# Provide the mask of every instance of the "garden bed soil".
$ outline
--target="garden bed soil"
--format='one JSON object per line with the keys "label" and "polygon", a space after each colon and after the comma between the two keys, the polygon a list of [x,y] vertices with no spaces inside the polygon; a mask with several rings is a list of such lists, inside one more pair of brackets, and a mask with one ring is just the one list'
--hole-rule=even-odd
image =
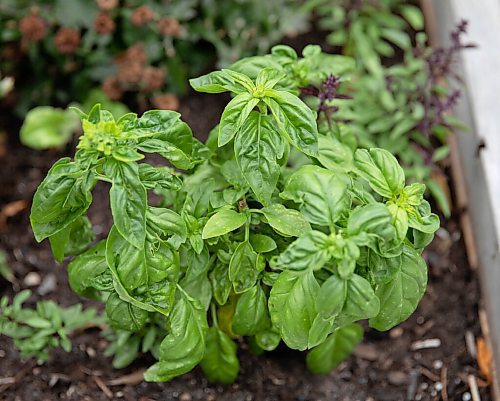
{"label": "garden bed soil", "polygon": [[[33,360],[22,361],[9,338],[0,337],[0,381],[13,376],[14,383],[0,384],[0,398],[10,401],[55,400],[98,400],[121,399],[129,401],[167,400],[298,401],[340,400],[344,401],[423,400],[467,400],[469,391],[468,374],[477,377],[482,401],[489,400],[489,390],[466,346],[466,331],[478,337],[481,331],[478,316],[479,289],[476,273],[468,267],[463,242],[455,219],[444,222],[435,240],[425,254],[430,265],[427,291],[415,314],[406,322],[386,334],[368,329],[362,343],[351,357],[328,376],[314,376],[306,370],[305,354],[284,348],[258,357],[252,354],[242,341],[239,353],[242,369],[235,384],[226,386],[208,384],[199,368],[168,383],[158,384],[140,382],[123,385],[110,385],[110,380],[139,371],[153,362],[147,355],[126,369],[114,370],[110,359],[102,356],[106,343],[95,328],[74,336],[72,353],[55,350],[47,364],[38,367]],[[8,262],[15,275],[14,291],[29,287],[34,293],[30,301],[50,298],[65,306],[83,301],[69,289],[64,265],[54,263],[47,241],[39,245],[35,242],[29,223],[29,205],[35,190],[53,162],[65,152],[39,152],[22,147],[12,133],[2,146],[0,185],[0,210],[17,213],[0,222],[0,246],[7,254]],[[181,113],[198,136],[204,137],[215,123],[224,105],[224,100],[217,96],[193,95],[183,102]],[[90,211],[91,220],[104,233],[110,226],[110,216],[105,185],[99,185],[94,192],[95,202]],[[0,278],[1,294],[13,295],[12,285]],[[426,344],[419,341],[433,339],[436,348],[414,349]],[[215,116],[211,122],[205,116]]]}

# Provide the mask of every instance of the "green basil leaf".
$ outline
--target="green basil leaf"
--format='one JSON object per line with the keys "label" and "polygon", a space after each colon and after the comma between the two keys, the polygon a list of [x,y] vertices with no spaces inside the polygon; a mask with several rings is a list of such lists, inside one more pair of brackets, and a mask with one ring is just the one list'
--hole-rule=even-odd
{"label": "green basil leaf", "polygon": [[218,146],[221,147],[230,142],[239,131],[247,120],[251,112],[259,102],[260,100],[246,92],[238,95],[229,102],[225,108],[222,114],[219,126]]}
{"label": "green basil leaf", "polygon": [[403,190],[405,181],[405,176],[403,170],[394,156],[386,150],[373,148],[369,150],[363,149],[356,150],[354,157],[356,167],[358,172],[369,184],[372,189],[380,195],[389,199],[400,194]]}
{"label": "green basil leaf", "polygon": [[250,235],[250,243],[255,251],[258,253],[265,253],[270,252],[276,249],[277,245],[275,241],[270,236],[260,234]]}
{"label": "green basil leaf", "polygon": [[94,240],[95,236],[92,228],[92,224],[86,216],[80,216],[67,227],[53,235],[49,237],[52,251],[56,260],[61,263],[65,256],[77,255],[85,251]]}
{"label": "green basil leaf", "polygon": [[108,298],[106,304],[106,314],[109,322],[114,329],[121,330],[125,330],[135,332],[141,330],[144,326],[148,316],[148,312],[131,304],[120,299],[120,298],[116,293],[112,293]]}
{"label": "green basil leaf", "polygon": [[353,152],[348,146],[342,143],[333,136],[320,135],[318,141],[319,151],[318,160],[325,168],[336,171],[345,172],[350,172],[353,168]]}
{"label": "green basil leaf", "polygon": [[75,163],[70,162],[70,158],[63,158],[56,162],[49,171],[46,177],[40,185],[34,195],[30,217],[33,232],[37,241],[40,242],[44,239],[53,235],[67,227],[74,221],[86,212],[92,201],[91,190],[95,183],[94,175],[89,172],[81,170],[80,166]]}
{"label": "green basil leaf", "polygon": [[381,331],[386,331],[408,318],[415,310],[425,291],[427,283],[427,267],[423,259],[418,252],[405,244],[398,269],[390,281],[377,285],[375,292],[380,301],[380,313],[369,321],[371,327]]}
{"label": "green basil leaf", "polygon": [[149,368],[144,374],[145,381],[162,382],[166,382],[193,369],[203,358],[205,351],[205,339],[207,328],[206,312],[196,301],[179,288],[177,292],[175,304],[168,321],[169,333],[162,342],[160,348],[160,360]]}
{"label": "green basil leaf", "polygon": [[217,262],[214,268],[210,273],[210,278],[212,285],[212,292],[215,299],[219,305],[224,305],[227,301],[232,288],[232,283],[229,277],[229,266],[220,262]]}
{"label": "green basil leaf", "polygon": [[168,160],[176,167],[180,169],[187,170],[192,167],[192,161],[189,154],[187,154],[180,149],[175,145],[169,142],[160,139],[154,138],[147,138],[139,143],[138,148],[140,150],[147,153],[155,153],[159,154],[163,157]]}
{"label": "green basil leaf", "polygon": [[139,176],[140,180],[147,190],[158,190],[160,189],[177,191],[181,189],[182,185],[182,181],[178,176],[174,174],[173,170],[167,167],[154,167],[146,163],[141,163],[139,166]]}
{"label": "green basil leaf", "polygon": [[362,319],[369,319],[378,315],[380,308],[380,302],[368,281],[357,274],[353,274],[350,278],[344,279],[336,275],[333,275],[323,283],[317,297],[317,305],[318,313],[327,319],[336,318],[335,325],[340,327]]}
{"label": "green basil leaf", "polygon": [[121,235],[116,226],[113,226],[108,236],[106,244],[106,259],[108,264],[112,270],[116,271],[118,279],[127,291],[131,291],[143,285],[147,284],[147,270],[144,249],[139,249],[133,246]]}
{"label": "green basil leaf", "polygon": [[237,348],[236,344],[232,341],[230,337],[217,327],[210,327],[206,334],[206,348],[203,358],[200,363],[201,368],[209,381],[227,384],[233,383],[238,375],[239,369],[239,363],[236,352]]}
{"label": "green basil leaf", "polygon": [[396,237],[399,242],[402,242],[406,236],[408,229],[408,215],[406,210],[402,207],[397,204],[393,203],[388,203],[387,205],[388,209],[392,216],[392,223],[396,231]]}
{"label": "green basil leaf", "polygon": [[247,240],[238,245],[231,258],[229,266],[229,278],[233,284],[234,290],[237,293],[242,293],[248,290],[255,285],[259,272],[257,268],[257,252],[256,254]]}
{"label": "green basil leaf", "polygon": [[94,289],[95,281],[97,278],[108,270],[105,254],[106,248],[106,241],[100,241],[98,244],[84,253],[78,256],[69,263],[68,268],[68,277],[69,283],[73,291],[82,296],[91,298],[95,298],[96,294]]}
{"label": "green basil leaf", "polygon": [[230,209],[223,209],[210,217],[203,229],[202,234],[202,238],[205,239],[221,236],[237,229],[245,224],[247,220],[247,215],[234,211]]}
{"label": "green basil leaf", "polygon": [[304,104],[297,96],[285,91],[276,91],[271,89],[266,91],[267,96],[262,99],[269,107],[273,116],[276,121],[281,132],[290,143],[303,153],[314,157],[318,156],[318,131],[315,117],[311,109]]}
{"label": "green basil leaf", "polygon": [[255,335],[255,340],[258,346],[262,349],[266,351],[272,351],[277,348],[281,340],[280,332],[273,327],[268,329],[260,332]]}
{"label": "green basil leaf", "polygon": [[350,206],[350,199],[346,191],[347,187],[343,179],[344,176],[317,166],[308,165],[301,168],[291,175],[286,184],[285,189],[280,195],[283,199],[292,200],[300,205],[299,209],[304,216],[310,223],[322,226],[330,226],[336,222],[344,211]]}
{"label": "green basil leaf", "polygon": [[[430,213],[430,207],[426,207],[425,203],[424,205],[415,207],[416,206],[410,206],[406,208],[408,220],[408,226],[413,228],[421,232],[428,234],[433,234],[439,229],[440,225],[440,219],[436,214]],[[428,201],[421,201],[426,203]]]}
{"label": "green basil leaf", "polygon": [[307,366],[309,370],[316,374],[327,374],[334,369],[353,352],[357,344],[361,341],[363,334],[363,327],[354,323],[347,326],[339,328],[334,332],[321,344],[310,351],[307,355]]}
{"label": "green basil leaf", "polygon": [[257,112],[252,112],[243,124],[235,139],[234,145],[234,149],[236,160],[243,175],[246,180],[259,201],[265,205],[269,203],[277,184],[280,173],[280,166],[278,162],[283,156],[285,144],[281,136],[276,133],[272,124],[272,120],[267,116],[263,116]]}
{"label": "green basil leaf", "polygon": [[241,295],[237,303],[235,313],[233,318],[232,327],[234,333],[243,336],[253,335],[269,328],[271,324],[267,307],[267,298],[261,286],[257,284]]}
{"label": "green basil leaf", "polygon": [[146,221],[147,195],[146,190],[139,178],[139,173],[137,164],[119,162],[109,158],[104,165],[106,174],[114,181],[110,190],[110,202],[114,223],[117,229],[123,237],[135,247],[139,249],[143,248],[146,234]]}
{"label": "green basil leaf", "polygon": [[241,84],[235,82],[228,74],[221,71],[215,71],[208,74],[189,80],[190,85],[194,90],[198,92],[211,93],[220,93],[230,91],[234,93],[240,93],[246,90]]}
{"label": "green basil leaf", "polygon": [[291,244],[288,247],[276,260],[276,266],[284,270],[304,270],[308,269],[315,270],[321,269],[330,258],[330,255],[328,249],[330,242],[328,236],[322,232],[313,230],[301,236]]}
{"label": "green basil leaf", "polygon": [[301,213],[293,209],[288,209],[284,206],[280,204],[272,204],[260,210],[266,218],[268,224],[276,230],[279,234],[287,236],[294,236],[298,237],[311,230],[311,226]]}
{"label": "green basil leaf", "polygon": [[271,318],[273,324],[279,331],[283,340],[291,349],[304,350],[308,347],[309,339],[309,331],[317,314],[316,307],[316,295],[319,289],[319,285],[314,276],[313,270],[307,270],[303,271],[284,271],[280,274],[271,291],[268,305]]}
{"label": "green basil leaf", "polygon": [[177,213],[170,209],[153,207],[149,206],[147,209],[146,214],[147,227],[154,231],[158,235],[163,236],[176,235],[180,237],[180,241],[184,242],[187,236],[187,228],[184,219]]}

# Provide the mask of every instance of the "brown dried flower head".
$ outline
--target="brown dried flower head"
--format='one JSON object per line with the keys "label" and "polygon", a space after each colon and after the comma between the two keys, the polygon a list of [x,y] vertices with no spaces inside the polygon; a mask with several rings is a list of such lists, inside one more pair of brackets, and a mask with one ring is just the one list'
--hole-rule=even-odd
{"label": "brown dried flower head", "polygon": [[114,9],[118,6],[119,1],[117,0],[96,0],[96,2],[98,6],[101,10],[108,11],[110,11]]}
{"label": "brown dried flower head", "polygon": [[144,48],[144,44],[139,42],[135,44],[127,49],[124,56],[125,60],[125,61],[132,62],[137,62],[143,64],[147,63],[146,62],[148,57],[146,53]]}
{"label": "brown dried flower head", "polygon": [[135,9],[132,14],[131,19],[132,23],[136,26],[143,26],[154,20],[155,15],[153,11],[149,6],[145,5],[144,5]]}
{"label": "brown dried flower head", "polygon": [[143,86],[144,90],[150,92],[161,89],[165,82],[165,73],[164,69],[160,68],[152,67],[147,67],[144,71],[143,80],[142,78]]}
{"label": "brown dried flower head", "polygon": [[54,39],[54,42],[57,49],[61,54],[71,54],[75,52],[78,48],[80,44],[81,37],[79,31],[68,27],[61,27],[57,32]]}
{"label": "brown dried flower head", "polygon": [[116,27],[116,25],[114,21],[110,15],[106,12],[100,12],[97,16],[94,22],[94,28],[97,33],[105,35],[107,34],[111,34],[115,31]]}
{"label": "brown dried flower head", "polygon": [[165,36],[169,36],[175,38],[180,36],[182,28],[178,20],[172,17],[168,16],[161,18],[159,22],[158,23],[158,28],[161,34]]}
{"label": "brown dried flower head", "polygon": [[172,110],[177,111],[179,108],[179,99],[175,95],[168,93],[156,96],[152,99],[152,102],[155,108],[165,110]]}
{"label": "brown dried flower head", "polygon": [[144,72],[144,67],[141,63],[132,61],[123,62],[118,64],[118,80],[126,84],[136,85],[140,83]]}
{"label": "brown dried flower head", "polygon": [[23,40],[29,42],[39,42],[45,37],[47,26],[46,22],[40,17],[36,13],[32,13],[25,16],[20,20],[19,27]]}
{"label": "brown dried flower head", "polygon": [[122,98],[123,94],[123,90],[120,83],[119,79],[116,77],[107,77],[102,84],[102,89],[105,94],[112,100],[119,100]]}

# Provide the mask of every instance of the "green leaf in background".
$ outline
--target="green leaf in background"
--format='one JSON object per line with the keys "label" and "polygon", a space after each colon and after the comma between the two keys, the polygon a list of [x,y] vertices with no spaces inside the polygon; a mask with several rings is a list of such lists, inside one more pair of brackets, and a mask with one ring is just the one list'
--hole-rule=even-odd
{"label": "green leaf in background", "polygon": [[354,351],[356,345],[361,341],[363,334],[363,327],[354,323],[338,329],[330,335],[323,343],[309,351],[307,355],[307,366],[309,370],[316,374],[327,374],[334,369]]}
{"label": "green leaf in background", "polygon": [[59,148],[67,144],[78,129],[80,124],[80,120],[78,116],[69,109],[65,110],[48,106],[39,106],[29,111],[26,116],[20,131],[20,139],[22,144],[34,149],[41,150],[51,148]]}
{"label": "green leaf in background", "polygon": [[205,340],[206,344],[205,352],[202,361],[201,359],[200,365],[204,373],[211,382],[215,382],[225,384],[233,383],[237,376],[239,371],[239,362],[236,353],[237,346],[230,337],[217,327],[213,326],[208,329]]}

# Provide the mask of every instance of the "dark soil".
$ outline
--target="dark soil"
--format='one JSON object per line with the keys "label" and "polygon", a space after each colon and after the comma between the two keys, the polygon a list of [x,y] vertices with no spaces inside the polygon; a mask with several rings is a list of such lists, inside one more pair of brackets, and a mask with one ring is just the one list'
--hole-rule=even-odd
{"label": "dark soil", "polygon": [[[15,383],[0,385],[0,399],[16,401],[75,400],[96,400],[123,399],[129,401],[173,400],[310,401],[328,400],[339,401],[470,400],[467,376],[473,373],[478,379],[482,401],[491,400],[489,391],[466,347],[465,335],[468,330],[476,337],[480,335],[478,308],[480,297],[477,274],[468,267],[460,232],[455,220],[446,221],[426,255],[430,265],[428,289],[416,313],[406,322],[385,334],[368,329],[363,342],[352,356],[328,376],[314,376],[305,367],[305,354],[281,348],[258,357],[250,353],[244,343],[240,344],[241,372],[235,384],[226,386],[208,384],[200,369],[164,384],[141,383],[133,385],[107,386],[109,380],[143,369],[153,362],[147,355],[128,368],[120,371],[112,369],[111,360],[102,355],[106,344],[97,330],[88,330],[73,339],[72,353],[55,350],[47,364],[38,367],[34,361],[22,361],[9,338],[0,337],[0,380],[14,376]],[[57,286],[43,296],[66,306],[83,301],[69,290],[64,265],[58,265],[53,261],[47,241],[41,244],[35,242],[29,224],[29,204],[36,188],[53,162],[67,152],[39,152],[26,149],[19,144],[13,129],[0,155],[0,211],[13,202],[21,200],[26,201],[26,209],[8,218],[5,225],[0,219],[0,249],[4,250],[16,278],[14,286],[0,278],[0,295],[13,293],[28,287],[34,292],[31,302],[41,298],[39,285],[30,285],[27,275],[39,277],[44,284],[48,277],[56,278]],[[206,137],[209,130],[217,121],[224,104],[222,96],[192,95],[183,102],[181,113],[199,137]],[[108,188],[103,184],[94,191],[95,202],[90,212],[91,219],[101,232],[106,232],[110,223],[106,192]],[[415,342],[430,339],[439,340],[436,348],[414,350]]]}

